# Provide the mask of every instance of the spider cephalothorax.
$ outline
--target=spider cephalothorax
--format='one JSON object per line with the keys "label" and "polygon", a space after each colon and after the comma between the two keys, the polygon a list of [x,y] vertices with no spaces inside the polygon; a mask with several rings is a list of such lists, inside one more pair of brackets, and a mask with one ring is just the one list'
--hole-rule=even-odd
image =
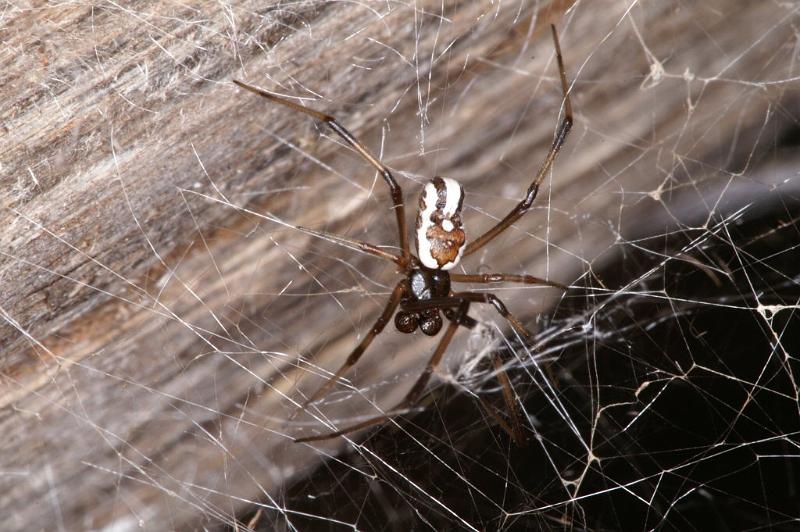
{"label": "spider cephalothorax", "polygon": [[455,179],[436,177],[426,184],[420,196],[415,235],[418,257],[424,266],[430,269],[450,270],[458,263],[463,253],[466,240],[461,218],[461,211],[464,199],[464,190]]}
{"label": "spider cephalothorax", "polygon": [[[391,253],[374,245],[306,229],[310,233],[332,240],[345,242],[348,246],[395,263],[403,278],[397,282],[382,313],[339,369],[302,404],[304,408],[323,395],[351,368],[355,365],[374,339],[394,317],[396,328],[403,333],[412,333],[418,328],[427,335],[434,336],[448,323],[442,337],[420,376],[400,403],[385,414],[331,433],[295,439],[301,442],[327,439],[378,423],[403,409],[418,404],[430,378],[459,327],[472,328],[477,322],[468,315],[471,303],[490,304],[521,336],[530,337],[529,333],[496,296],[488,292],[452,291],[451,283],[485,283],[512,282],[553,286],[566,290],[563,285],[528,275],[499,273],[465,274],[451,274],[447,271],[456,266],[462,257],[476,252],[520,219],[530,208],[545,176],[549,171],[572,126],[572,113],[566,77],[555,27],[551,25],[564,101],[564,116],[549,152],[530,185],[524,198],[499,222],[467,245],[461,215],[465,192],[458,182],[452,179],[436,177],[426,184],[420,197],[415,234],[417,258],[410,252],[402,190],[389,169],[360,142],[331,116],[254,86],[235,80],[237,85],[273,101],[323,121],[382,175],[388,186],[397,223],[400,254]],[[511,424],[507,423],[494,412],[489,412],[520,446],[526,441],[513,399],[514,395],[499,359],[495,356],[494,365],[503,388]]]}

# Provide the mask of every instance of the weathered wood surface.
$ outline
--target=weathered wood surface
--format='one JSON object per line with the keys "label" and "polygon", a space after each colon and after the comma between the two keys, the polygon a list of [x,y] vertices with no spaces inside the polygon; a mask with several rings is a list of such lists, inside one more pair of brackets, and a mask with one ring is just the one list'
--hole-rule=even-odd
{"label": "weathered wood surface", "polygon": [[[467,226],[473,236],[512,208],[553,137],[560,100],[547,23],[560,26],[577,124],[535,211],[496,243],[464,264],[467,270],[520,271],[571,283],[614,254],[619,232],[633,225],[638,234],[662,230],[670,212],[715,212],[705,193],[745,181],[791,113],[772,112],[798,88],[793,78],[794,14],[791,2],[646,2],[626,13],[627,2],[599,2],[447,3],[385,4],[243,2],[233,7],[219,2],[49,5],[9,6],[2,15],[0,190],[0,512],[6,529],[179,528],[225,524],[319,462],[320,453],[289,438],[324,428],[318,419],[291,416],[300,391],[320,384],[305,356],[323,368],[334,369],[375,317],[394,279],[392,267],[304,235],[293,225],[304,225],[394,246],[396,236],[385,188],[369,168],[317,130],[311,121],[237,90],[229,81],[235,76],[295,96],[336,115],[397,170],[412,212],[421,180],[436,173],[460,178],[467,186]],[[367,396],[388,407],[410,384],[432,342],[386,335],[354,374]],[[529,322],[560,295],[549,289],[502,291],[511,309]],[[332,420],[375,411],[361,395],[322,407]]]}

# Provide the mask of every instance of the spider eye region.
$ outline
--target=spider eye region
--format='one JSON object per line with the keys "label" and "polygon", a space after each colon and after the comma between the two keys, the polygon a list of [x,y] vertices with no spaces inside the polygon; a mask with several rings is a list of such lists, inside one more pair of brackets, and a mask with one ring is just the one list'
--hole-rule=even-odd
{"label": "spider eye region", "polygon": [[455,179],[436,177],[427,183],[420,197],[415,236],[418,257],[424,266],[431,269],[448,270],[454,267],[459,261],[463,253],[466,237],[460,214],[464,199],[464,192],[462,187]]}

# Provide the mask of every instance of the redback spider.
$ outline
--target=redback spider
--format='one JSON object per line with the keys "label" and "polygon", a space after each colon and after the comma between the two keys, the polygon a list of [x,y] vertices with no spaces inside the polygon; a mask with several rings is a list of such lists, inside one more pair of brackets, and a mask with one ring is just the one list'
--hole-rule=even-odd
{"label": "redback spider", "polygon": [[[551,26],[563,95],[564,116],[557,130],[551,147],[522,200],[496,225],[467,245],[461,216],[464,194],[462,186],[454,179],[435,177],[426,184],[421,194],[415,232],[416,256],[410,252],[405,215],[403,193],[389,169],[370,153],[367,148],[333,117],[238,80],[233,80],[235,84],[267,99],[308,115],[325,123],[380,173],[388,185],[397,222],[401,255],[392,254],[368,243],[347,241],[364,251],[395,263],[404,277],[395,286],[383,311],[367,334],[354,349],[339,369],[303,403],[303,409],[324,395],[361,357],[377,335],[381,333],[393,316],[396,328],[403,333],[412,333],[418,328],[426,335],[435,336],[442,330],[445,317],[447,324],[444,333],[423,371],[404,398],[394,407],[384,414],[330,433],[297,438],[296,442],[318,441],[336,437],[379,423],[418,404],[427,384],[459,326],[472,327],[477,323],[468,314],[471,303],[488,303],[524,337],[529,339],[533,337],[494,294],[481,292],[453,291],[450,283],[487,283],[509,282],[546,285],[566,289],[564,285],[527,275],[496,273],[474,274],[449,274],[450,270],[463,258],[476,252],[521,218],[531,207],[544,178],[549,171],[572,126],[573,116],[561,51],[556,28]],[[487,407],[487,410],[520,447],[526,442],[517,411],[516,399],[497,355],[493,361],[502,388],[511,424]]]}

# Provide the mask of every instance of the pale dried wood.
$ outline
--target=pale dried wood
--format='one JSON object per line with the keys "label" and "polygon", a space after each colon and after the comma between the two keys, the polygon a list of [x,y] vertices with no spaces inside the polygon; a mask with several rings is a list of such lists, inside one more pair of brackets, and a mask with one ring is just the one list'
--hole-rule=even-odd
{"label": "pale dried wood", "polygon": [[[546,24],[553,20],[560,27],[578,123],[533,214],[465,266],[543,274],[567,283],[613,257],[618,233],[634,223],[639,234],[662,229],[670,197],[686,206],[701,203],[703,187],[715,188],[749,169],[749,156],[770,107],[784,98],[787,85],[760,86],[752,81],[791,78],[791,6],[764,2],[646,2],[631,10],[641,41],[621,1],[585,3],[473,3],[453,4],[439,17],[440,2],[339,4],[247,2],[230,8],[216,2],[35,6],[10,8],[3,14],[3,78],[0,213],[0,375],[0,513],[9,529],[186,528],[228,522],[312,467],[322,456],[310,447],[291,444],[290,437],[325,428],[307,415],[291,419],[298,393],[321,384],[300,355],[329,370],[336,367],[374,317],[393,280],[391,267],[303,235],[294,225],[305,225],[393,246],[395,237],[386,191],[370,169],[315,130],[311,121],[236,90],[229,81],[236,76],[285,93],[313,98],[313,106],[336,115],[377,151],[385,133],[384,160],[401,174],[410,212],[421,180],[438,172],[465,182],[471,235],[489,226],[518,200],[553,136],[560,99]],[[391,337],[379,342],[356,373],[358,385],[380,384],[380,405],[389,406],[408,387],[432,341]],[[513,310],[528,321],[560,295],[550,289],[503,292]],[[323,408],[332,419],[349,419],[375,410],[357,395]],[[322,159],[336,171],[308,162],[301,152]],[[291,226],[261,218],[268,213]]]}

